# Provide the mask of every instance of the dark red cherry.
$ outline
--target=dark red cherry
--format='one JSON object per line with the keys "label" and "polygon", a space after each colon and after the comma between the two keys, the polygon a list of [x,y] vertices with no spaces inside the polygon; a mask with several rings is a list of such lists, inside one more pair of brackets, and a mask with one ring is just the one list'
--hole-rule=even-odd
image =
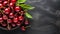
{"label": "dark red cherry", "polygon": [[3,4],[4,6],[8,4],[8,1],[4,1]]}
{"label": "dark red cherry", "polygon": [[4,7],[2,6],[4,5],[0,3],[0,8]]}
{"label": "dark red cherry", "polygon": [[12,25],[11,23],[12,27],[15,27],[17,25],[12,23]]}
{"label": "dark red cherry", "polygon": [[15,0],[11,0],[11,2],[15,3],[17,1]]}
{"label": "dark red cherry", "polygon": [[15,23],[19,26],[22,24],[19,22]]}
{"label": "dark red cherry", "polygon": [[25,20],[25,25],[28,25],[29,24],[28,20]]}
{"label": "dark red cherry", "polygon": [[4,26],[4,27],[8,25],[4,23],[1,25]]}
{"label": "dark red cherry", "polygon": [[13,18],[14,16],[13,12],[12,14],[11,12],[9,15],[9,18]]}
{"label": "dark red cherry", "polygon": [[6,8],[4,11],[5,14],[9,14],[10,12],[10,8]]}
{"label": "dark red cherry", "polygon": [[25,18],[23,16],[19,16],[19,20],[21,21]]}
{"label": "dark red cherry", "polygon": [[1,3],[3,2],[0,0],[0,4]]}
{"label": "dark red cherry", "polygon": [[16,23],[18,22],[18,18],[16,16],[14,19],[13,17],[13,22]]}
{"label": "dark red cherry", "polygon": [[16,5],[15,10],[17,12],[21,11],[21,9],[18,5],[17,7]]}
{"label": "dark red cherry", "polygon": [[25,31],[25,27],[23,25],[21,28],[22,31]]}
{"label": "dark red cherry", "polygon": [[3,18],[1,16],[0,19],[0,23],[3,22]]}
{"label": "dark red cherry", "polygon": [[6,20],[9,18],[5,15],[3,15],[3,19]]}
{"label": "dark red cherry", "polygon": [[13,7],[14,5],[14,3],[10,3],[10,5],[8,6]]}
{"label": "dark red cherry", "polygon": [[12,23],[12,20],[11,19],[7,19],[7,23]]}

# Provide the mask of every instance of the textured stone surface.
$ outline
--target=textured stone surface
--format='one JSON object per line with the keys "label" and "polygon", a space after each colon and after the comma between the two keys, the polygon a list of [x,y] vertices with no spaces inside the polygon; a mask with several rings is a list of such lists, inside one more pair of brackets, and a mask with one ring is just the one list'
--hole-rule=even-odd
{"label": "textured stone surface", "polygon": [[60,34],[59,31],[60,33],[59,29],[60,31],[60,0],[27,0],[27,2],[25,3],[30,4],[35,7],[35,9],[31,11],[29,11],[33,17],[32,22],[31,20],[31,25],[32,27],[25,32],[21,32],[20,29],[17,29],[13,31],[8,31],[0,30],[0,33],[3,34]]}

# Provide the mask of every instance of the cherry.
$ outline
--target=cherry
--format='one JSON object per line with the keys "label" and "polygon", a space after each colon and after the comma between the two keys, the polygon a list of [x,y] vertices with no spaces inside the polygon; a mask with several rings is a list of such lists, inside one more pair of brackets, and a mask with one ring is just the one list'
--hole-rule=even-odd
{"label": "cherry", "polygon": [[25,20],[25,25],[28,25],[29,24],[28,20]]}
{"label": "cherry", "polygon": [[0,26],[4,28],[8,28],[6,29],[9,30],[13,29],[18,26],[21,27],[21,30],[24,31],[26,30],[25,27],[28,26],[29,23],[27,19],[26,21],[24,16],[25,12],[26,11],[23,11],[21,7],[16,5],[16,1],[18,0],[0,0]]}
{"label": "cherry", "polygon": [[0,8],[4,7],[3,6],[0,2]]}
{"label": "cherry", "polygon": [[1,25],[4,26],[4,27],[8,25],[4,23]]}
{"label": "cherry", "polygon": [[10,3],[10,5],[8,6],[13,7],[14,5],[14,3]]}
{"label": "cherry", "polygon": [[4,14],[0,13],[0,17],[4,16],[2,15]]}
{"label": "cherry", "polygon": [[13,12],[12,14],[11,12],[9,15],[9,18],[13,18],[14,16]]}
{"label": "cherry", "polygon": [[15,3],[17,1],[15,0],[11,0],[11,2]]}
{"label": "cherry", "polygon": [[14,19],[13,17],[13,22],[16,23],[18,22],[18,18],[16,16]]}
{"label": "cherry", "polygon": [[19,22],[15,23],[19,26],[22,24]]}
{"label": "cherry", "polygon": [[6,20],[9,18],[5,15],[3,15],[3,19]]}
{"label": "cherry", "polygon": [[3,18],[1,16],[0,19],[0,23],[3,22]]}
{"label": "cherry", "polygon": [[22,31],[25,31],[25,27],[23,25],[21,28]]}
{"label": "cherry", "polygon": [[16,5],[15,10],[17,12],[21,11],[21,9],[18,5],[17,7]]}
{"label": "cherry", "polygon": [[15,28],[16,24],[11,24],[13,28],[14,26]]}
{"label": "cherry", "polygon": [[4,1],[3,4],[4,6],[8,4],[8,1]]}
{"label": "cherry", "polygon": [[1,3],[3,2],[0,0],[0,4]]}
{"label": "cherry", "polygon": [[21,22],[24,18],[23,16],[22,16],[20,16],[18,17]]}
{"label": "cherry", "polygon": [[11,19],[7,19],[7,23],[12,23],[12,20]]}
{"label": "cherry", "polygon": [[6,8],[4,11],[5,14],[9,14],[10,12],[10,8]]}

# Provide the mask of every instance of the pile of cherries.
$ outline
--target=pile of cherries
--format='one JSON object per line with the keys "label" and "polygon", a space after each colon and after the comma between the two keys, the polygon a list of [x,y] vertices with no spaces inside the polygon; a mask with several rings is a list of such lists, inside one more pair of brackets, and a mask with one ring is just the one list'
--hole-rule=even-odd
{"label": "pile of cherries", "polygon": [[26,26],[29,25],[28,21],[25,16],[25,12],[20,6],[16,6],[16,1],[18,0],[0,0],[0,27],[7,29],[5,30],[10,30],[14,29],[18,27],[20,27],[21,30],[25,31]]}

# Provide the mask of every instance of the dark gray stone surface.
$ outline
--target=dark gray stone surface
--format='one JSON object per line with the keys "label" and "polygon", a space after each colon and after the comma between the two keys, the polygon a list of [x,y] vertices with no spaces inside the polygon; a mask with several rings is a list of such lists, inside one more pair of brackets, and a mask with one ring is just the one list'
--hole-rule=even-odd
{"label": "dark gray stone surface", "polygon": [[13,31],[8,31],[0,30],[0,34],[60,34],[60,30],[59,32],[60,28],[60,0],[27,0],[27,2],[26,3],[31,5],[35,7],[35,9],[30,11],[29,10],[29,14],[30,12],[33,17],[33,19],[31,21],[31,25],[32,27],[26,30],[28,31],[24,32],[21,32],[20,29],[17,29]]}

